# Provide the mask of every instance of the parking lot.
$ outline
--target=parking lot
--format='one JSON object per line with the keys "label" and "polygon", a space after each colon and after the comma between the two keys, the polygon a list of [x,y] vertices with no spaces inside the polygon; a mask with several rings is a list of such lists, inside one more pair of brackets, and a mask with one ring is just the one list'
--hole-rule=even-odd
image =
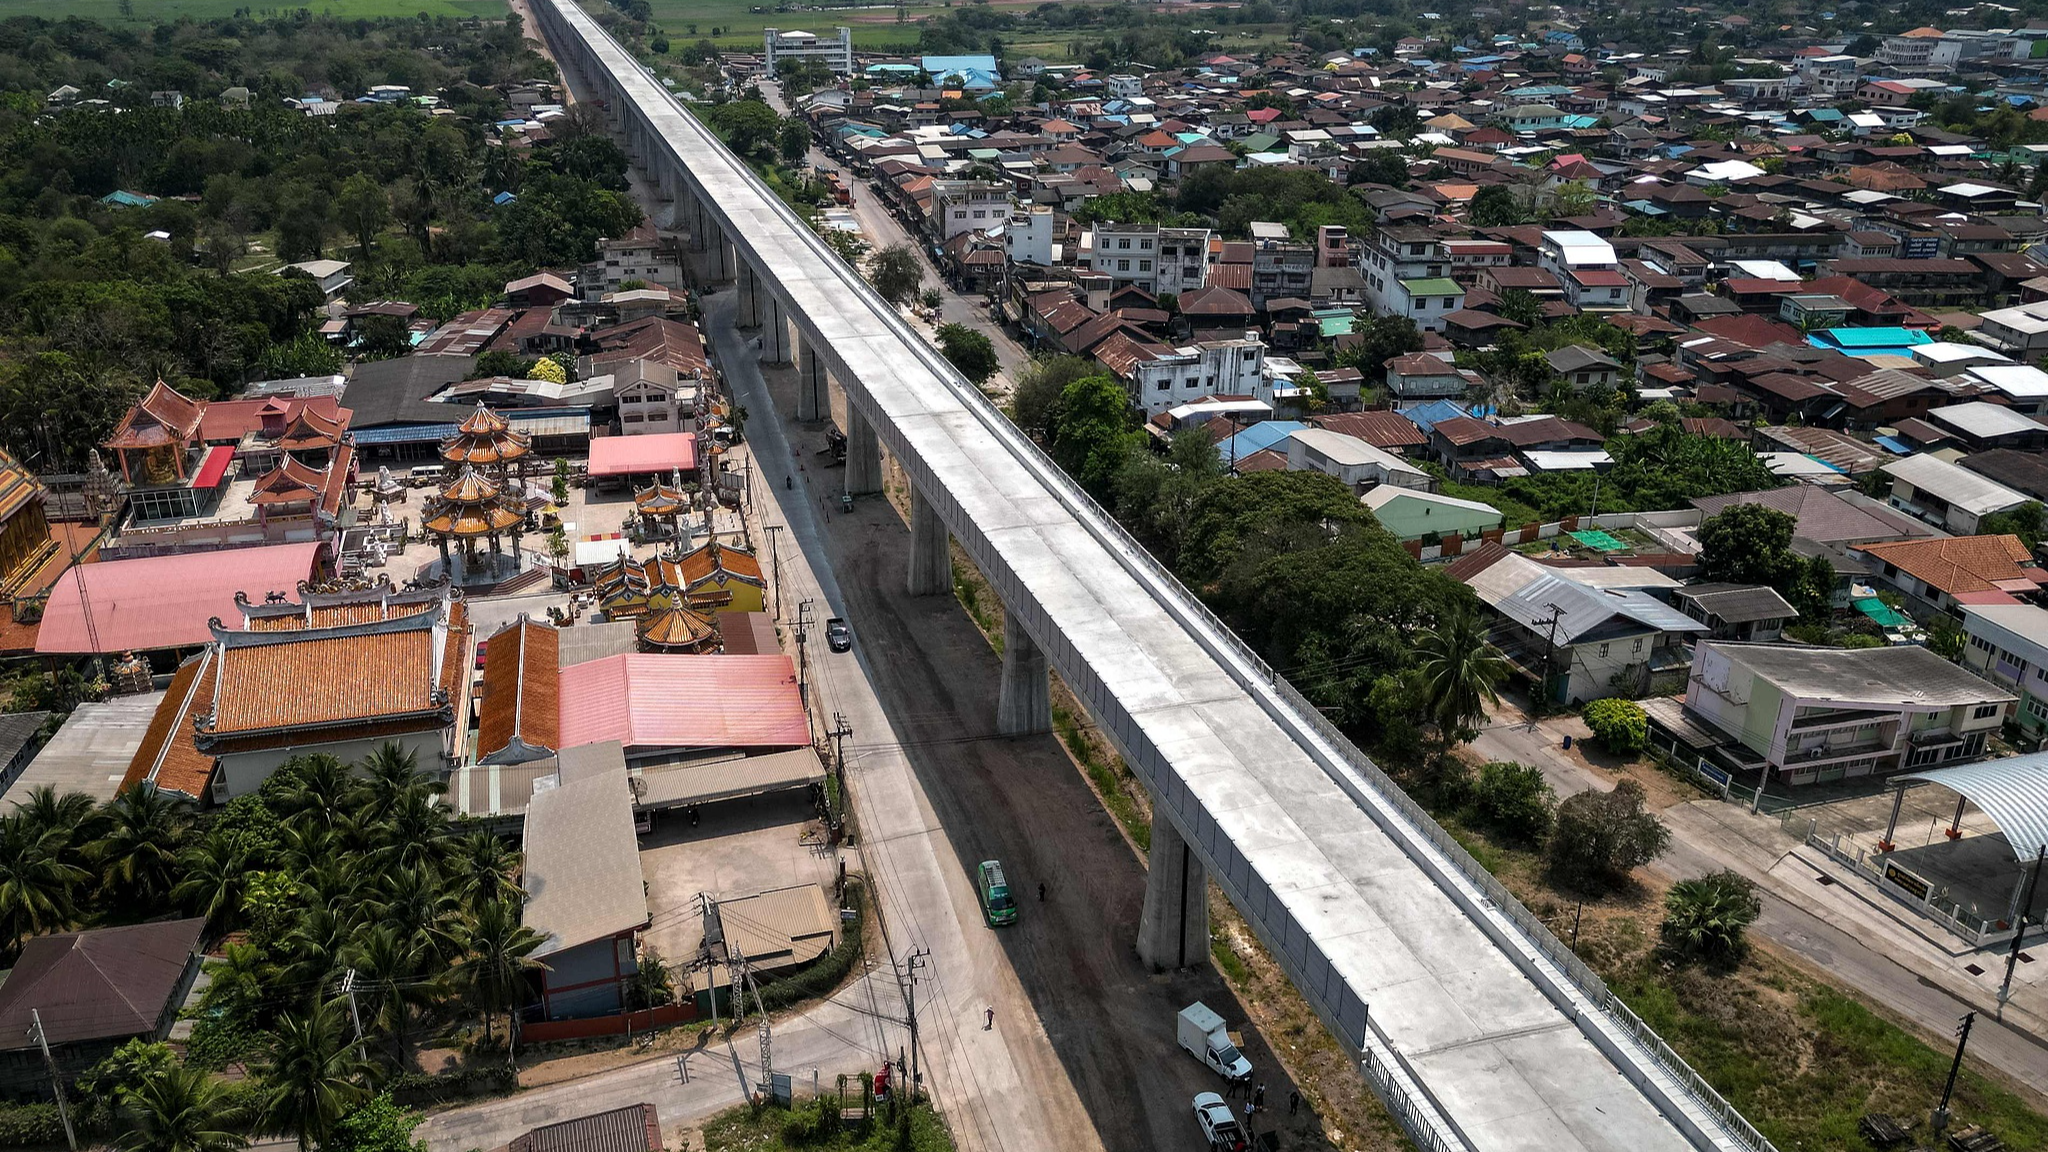
{"label": "parking lot", "polygon": [[642,938],[672,964],[694,960],[703,941],[702,898],[731,899],[795,885],[816,883],[833,892],[839,854],[823,845],[822,830],[806,791],[766,795],[708,805],[699,810],[699,823],[693,827],[683,809],[657,812],[652,833],[641,838],[640,860],[646,881],[651,925]]}

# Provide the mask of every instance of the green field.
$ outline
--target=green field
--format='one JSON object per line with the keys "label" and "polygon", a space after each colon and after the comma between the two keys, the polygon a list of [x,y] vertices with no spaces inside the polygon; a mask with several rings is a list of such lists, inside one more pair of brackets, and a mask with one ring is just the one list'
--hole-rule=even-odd
{"label": "green field", "polygon": [[[774,5],[738,0],[650,0],[655,22],[675,41],[688,42],[700,38],[712,39],[723,48],[759,50],[763,28],[802,29],[829,36],[841,23],[852,28],[856,45],[864,49],[913,48],[919,39],[917,23],[927,16],[947,10],[945,3],[909,3],[903,6],[904,23],[897,23],[895,5],[877,5],[791,12],[774,12]],[[688,26],[695,24],[698,30],[695,36],[689,35]],[[720,28],[720,35],[711,37],[712,27]]]}
{"label": "green field", "polygon": [[21,16],[38,16],[53,19],[77,16],[113,24],[152,24],[181,18],[208,19],[231,16],[239,9],[251,9],[260,17],[292,13],[302,9],[321,15],[343,18],[411,17],[423,13],[435,16],[465,17],[474,16],[494,17],[509,11],[503,0],[307,0],[303,4],[271,0],[128,0],[125,14],[123,0],[0,0],[0,19]]}

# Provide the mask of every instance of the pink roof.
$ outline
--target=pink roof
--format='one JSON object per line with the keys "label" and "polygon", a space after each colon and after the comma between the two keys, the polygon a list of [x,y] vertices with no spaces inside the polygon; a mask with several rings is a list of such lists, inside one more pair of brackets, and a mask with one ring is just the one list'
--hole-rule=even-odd
{"label": "pink roof", "polygon": [[791,659],[781,655],[702,655],[622,654],[574,665],[560,671],[560,745],[565,748],[609,740],[620,740],[628,749],[681,748],[795,748],[810,744],[810,731]]}
{"label": "pink roof", "polygon": [[[293,592],[299,583],[312,577],[323,544],[314,542],[81,564],[65,574],[51,590],[36,645],[38,653],[112,653],[195,646],[211,641],[208,619],[238,620],[234,597],[240,591],[259,602],[270,591]],[[97,642],[95,650],[80,600],[79,579],[84,580]]]}
{"label": "pink roof", "polygon": [[597,477],[666,473],[674,469],[695,470],[695,436],[691,433],[660,434],[601,437],[590,441],[589,476]]}

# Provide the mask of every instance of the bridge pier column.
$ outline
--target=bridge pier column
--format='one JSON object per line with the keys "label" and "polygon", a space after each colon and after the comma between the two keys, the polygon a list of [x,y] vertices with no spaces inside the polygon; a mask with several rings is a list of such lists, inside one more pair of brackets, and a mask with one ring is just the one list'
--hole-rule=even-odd
{"label": "bridge pier column", "polygon": [[739,261],[733,246],[724,235],[722,230],[714,231],[711,252],[714,263],[713,271],[715,282],[723,283],[734,279]]}
{"label": "bridge pier column", "polygon": [[1136,948],[1140,961],[1155,970],[1183,968],[1203,961],[1210,951],[1205,869],[1154,795],[1147,883]]}
{"label": "bridge pier column", "polygon": [[756,298],[761,330],[760,347],[760,360],[764,363],[779,365],[791,363],[791,354],[788,317],[777,297],[757,279]]}
{"label": "bridge pier column", "polygon": [[873,425],[848,403],[847,438],[847,452],[845,464],[845,489],[849,494],[858,495],[878,492],[883,488],[879,444]]}
{"label": "bridge pier column", "polygon": [[[735,326],[744,330],[762,327],[762,294],[758,278],[751,264],[740,260],[736,270],[736,289],[738,296],[738,308]],[[764,335],[764,348],[767,339]]]}
{"label": "bridge pier column", "polygon": [[913,484],[910,493],[911,514],[910,519],[911,542],[908,577],[908,592],[914,596],[936,595],[947,591],[952,585],[949,534],[936,508]]}
{"label": "bridge pier column", "polygon": [[700,196],[692,193],[687,196],[686,203],[678,210],[688,234],[687,249],[693,258],[701,256],[709,250],[709,237],[706,232],[709,222]]}
{"label": "bridge pier column", "polygon": [[1014,613],[1006,611],[997,726],[1000,735],[1023,735],[1049,731],[1052,724],[1050,695],[1045,656]]}
{"label": "bridge pier column", "polygon": [[810,341],[800,336],[797,341],[798,363],[796,418],[800,421],[817,421],[828,413],[829,376],[824,359]]}

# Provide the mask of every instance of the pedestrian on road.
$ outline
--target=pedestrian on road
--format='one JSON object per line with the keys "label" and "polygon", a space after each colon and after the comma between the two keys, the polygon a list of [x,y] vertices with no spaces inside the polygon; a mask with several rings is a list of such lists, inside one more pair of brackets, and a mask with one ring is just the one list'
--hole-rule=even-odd
{"label": "pedestrian on road", "polygon": [[1243,1106],[1243,1112],[1245,1125],[1248,1133],[1250,1132],[1252,1119],[1254,1108],[1253,1104],[1248,1099]]}
{"label": "pedestrian on road", "polygon": [[1300,1094],[1298,1089],[1291,1089],[1289,1097],[1289,1115],[1292,1116],[1297,1113],[1300,1100]]}
{"label": "pedestrian on road", "polygon": [[1252,1097],[1252,1102],[1255,1109],[1263,1109],[1266,1090],[1266,1086],[1261,1082],[1255,1090]]}
{"label": "pedestrian on road", "polygon": [[992,1030],[994,1014],[994,1010],[992,1006],[985,1007],[985,1018],[984,1031]]}
{"label": "pedestrian on road", "polygon": [[1047,890],[1046,886],[1042,881],[1038,885],[1038,897],[1041,903],[1045,902]]}

